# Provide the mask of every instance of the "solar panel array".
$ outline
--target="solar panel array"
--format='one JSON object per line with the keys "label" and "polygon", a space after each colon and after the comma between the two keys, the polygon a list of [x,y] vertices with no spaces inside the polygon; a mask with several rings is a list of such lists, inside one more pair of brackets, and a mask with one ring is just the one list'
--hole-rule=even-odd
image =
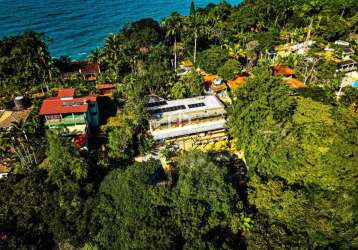
{"label": "solar panel array", "polygon": [[168,103],[165,101],[159,101],[157,102],[147,103],[146,106],[147,107],[149,108],[154,107],[166,105]]}
{"label": "solar panel array", "polygon": [[185,105],[177,105],[179,106],[175,106],[163,108],[152,110],[149,111],[149,113],[153,115],[154,114],[163,113],[175,111],[179,110],[183,110],[186,109]]}
{"label": "solar panel array", "polygon": [[63,106],[66,107],[75,106],[79,106],[85,104],[84,102],[67,102],[63,103]]}
{"label": "solar panel array", "polygon": [[204,107],[205,105],[205,103],[196,103],[194,104],[189,104],[188,107],[191,108]]}

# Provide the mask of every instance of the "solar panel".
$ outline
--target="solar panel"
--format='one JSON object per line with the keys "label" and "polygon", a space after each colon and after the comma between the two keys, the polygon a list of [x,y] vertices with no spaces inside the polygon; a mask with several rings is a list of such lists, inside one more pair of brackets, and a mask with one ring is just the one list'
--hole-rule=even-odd
{"label": "solar panel", "polygon": [[84,104],[84,102],[67,102],[63,103],[64,108],[65,107],[74,106],[79,106]]}
{"label": "solar panel", "polygon": [[153,115],[154,114],[163,113],[175,111],[180,110],[186,109],[185,105],[178,105],[180,106],[175,106],[163,108],[159,109],[151,110],[148,112]]}
{"label": "solar panel", "polygon": [[205,106],[205,103],[197,103],[193,104],[189,104],[188,107],[190,108],[194,108],[201,107]]}
{"label": "solar panel", "polygon": [[168,103],[165,101],[159,101],[157,102],[147,103],[146,106],[147,107],[149,108],[154,107],[166,105]]}

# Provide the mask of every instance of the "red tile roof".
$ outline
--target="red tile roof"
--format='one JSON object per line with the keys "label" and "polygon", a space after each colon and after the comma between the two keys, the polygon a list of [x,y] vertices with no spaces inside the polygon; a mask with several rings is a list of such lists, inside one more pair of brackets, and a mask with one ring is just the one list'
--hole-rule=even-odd
{"label": "red tile roof", "polygon": [[291,67],[280,65],[278,65],[273,67],[273,75],[276,76],[287,76],[295,74],[295,70],[290,68]]}
{"label": "red tile roof", "polygon": [[75,93],[75,89],[73,88],[68,88],[64,89],[60,89],[57,94],[57,97],[61,98],[66,97],[74,97]]}
{"label": "red tile roof", "polygon": [[73,98],[65,100],[61,100],[61,97],[71,97],[67,94],[74,94],[71,96],[74,96],[75,89],[69,88],[71,89],[63,89],[58,91],[58,97],[52,97],[45,99],[42,103],[40,110],[40,115],[51,115],[62,114],[79,113],[83,113],[87,112],[88,108],[88,102],[96,102],[97,99],[96,96],[89,96],[85,97]]}
{"label": "red tile roof", "polygon": [[101,85],[97,85],[96,88],[96,89],[100,90],[105,89],[110,89],[114,88],[114,85],[112,84],[99,84]]}

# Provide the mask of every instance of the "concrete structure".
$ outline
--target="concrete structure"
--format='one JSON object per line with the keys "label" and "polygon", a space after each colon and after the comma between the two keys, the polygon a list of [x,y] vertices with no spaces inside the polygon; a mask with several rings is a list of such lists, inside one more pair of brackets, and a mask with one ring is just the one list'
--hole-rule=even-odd
{"label": "concrete structure", "polygon": [[296,53],[303,55],[301,54],[305,54],[310,47],[315,44],[315,41],[310,40],[300,43],[297,44],[292,46],[290,49],[291,52],[298,52]]}
{"label": "concrete structure", "polygon": [[156,141],[162,142],[166,141],[177,145],[184,150],[192,148],[198,145],[207,144],[222,140],[227,140],[226,127],[226,114],[225,107],[217,97],[213,95],[169,101],[156,97],[151,97],[147,105],[147,109],[151,117],[149,121],[151,134]]}
{"label": "concrete structure", "polygon": [[[83,138],[89,131],[90,127],[95,127],[99,125],[99,114],[96,96],[79,97],[75,97],[75,89],[71,88],[59,90],[57,96],[45,99],[42,104],[39,114],[45,117],[46,121],[45,126],[49,128],[59,128],[63,127],[67,128],[69,135],[77,136]],[[82,139],[77,141],[84,141]]]}
{"label": "concrete structure", "polygon": [[344,60],[337,63],[337,68],[336,72],[352,72],[356,70],[357,70],[356,63],[355,61],[351,60]]}

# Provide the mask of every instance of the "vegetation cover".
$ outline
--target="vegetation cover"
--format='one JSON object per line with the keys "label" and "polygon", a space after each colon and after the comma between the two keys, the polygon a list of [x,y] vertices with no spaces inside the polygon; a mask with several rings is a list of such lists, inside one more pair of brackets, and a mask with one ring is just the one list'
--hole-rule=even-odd
{"label": "vegetation cover", "polygon": [[[45,131],[43,121],[38,115],[41,100],[60,87],[75,86],[79,94],[94,90],[94,84],[85,82],[81,76],[62,77],[60,72],[71,60],[67,57],[52,59],[47,49],[48,39],[40,34],[31,32],[0,40],[0,109],[9,109],[15,95],[27,95],[33,99],[33,109],[28,119],[0,132],[0,157],[10,159],[13,170],[6,178],[0,179],[0,249],[353,249],[358,248],[357,223],[358,120],[357,107],[357,88],[343,88],[344,95],[337,99],[336,92],[340,90],[342,75],[337,73],[334,61],[324,60],[317,55],[321,45],[333,43],[338,39],[351,41],[352,47],[357,50],[358,1],[309,0],[275,1],[248,0],[234,7],[224,2],[201,9],[191,8],[188,17],[174,13],[160,22],[150,19],[139,20],[108,36],[103,47],[93,51],[88,60],[101,64],[101,73],[97,78],[98,83],[110,82],[116,85],[115,110],[111,100],[104,99],[99,103],[102,123],[98,136],[90,139],[100,144],[87,152],[79,152],[68,137],[59,136],[61,131],[51,130]],[[153,94],[169,99],[191,97],[203,94],[201,75],[195,70],[189,70],[185,76],[179,77],[182,70],[180,62],[188,60],[196,67],[230,81],[240,71],[250,72],[250,76],[243,86],[229,93],[233,103],[228,106],[228,130],[235,147],[241,149],[243,160],[239,160],[228,153],[203,152],[195,150],[188,152],[165,152],[173,158],[173,171],[168,176],[163,170],[159,161],[135,162],[135,157],[153,149],[153,140],[148,134],[147,113],[145,109],[146,96]],[[267,55],[269,49],[283,44],[303,42],[309,38],[318,42],[306,55],[293,54],[278,59],[277,63],[296,68],[296,77],[306,84],[304,89],[293,89],[284,84],[281,76],[272,76],[271,62]],[[351,56],[357,62],[357,54]]]}

